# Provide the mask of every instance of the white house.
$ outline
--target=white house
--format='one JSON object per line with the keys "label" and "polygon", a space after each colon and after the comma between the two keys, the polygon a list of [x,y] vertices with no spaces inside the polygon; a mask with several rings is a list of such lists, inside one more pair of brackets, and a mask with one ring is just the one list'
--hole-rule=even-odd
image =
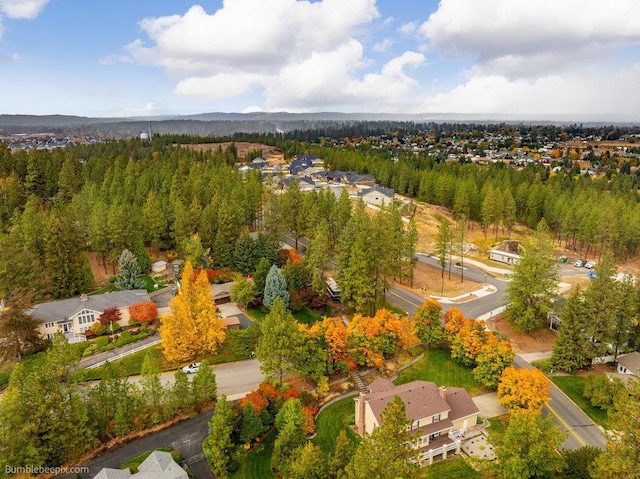
{"label": "white house", "polygon": [[465,389],[461,388],[438,388],[433,382],[415,381],[398,386],[386,379],[377,379],[368,386],[369,394],[361,393],[355,400],[355,421],[358,434],[363,437],[381,425],[383,412],[388,403],[398,396],[405,402],[407,418],[411,423],[410,427],[414,438],[413,448],[420,449],[420,459],[423,464],[432,464],[434,458],[441,455],[444,460],[449,453],[459,453],[465,432],[476,424],[479,410]]}
{"label": "white house", "polygon": [[85,339],[83,335],[107,308],[116,307],[121,311],[121,319],[118,323],[122,326],[126,326],[130,318],[128,307],[134,304],[151,301],[147,290],[139,290],[132,290],[116,291],[108,293],[88,296],[87,295],[34,305],[27,313],[40,324],[40,333],[47,338],[51,338],[57,331],[62,331],[70,342],[79,342]]}

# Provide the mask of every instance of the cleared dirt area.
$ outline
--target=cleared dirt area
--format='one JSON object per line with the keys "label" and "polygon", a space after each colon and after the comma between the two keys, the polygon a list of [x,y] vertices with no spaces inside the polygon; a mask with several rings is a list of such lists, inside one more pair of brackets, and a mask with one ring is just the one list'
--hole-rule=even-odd
{"label": "cleared dirt area", "polygon": [[[244,142],[233,142],[237,149],[237,161],[244,163],[246,160],[246,156],[248,152],[256,150],[262,150],[262,156],[267,162],[275,164],[284,163],[284,153],[278,148],[263,144]],[[196,151],[215,151],[220,148],[224,150],[231,145],[231,142],[225,142],[221,143],[196,144],[192,145],[182,145],[183,147],[195,150]]]}
{"label": "cleared dirt area", "polygon": [[522,333],[516,330],[511,323],[506,320],[502,314],[495,318],[486,322],[489,329],[497,332],[509,339],[515,352],[518,353],[527,353],[552,351],[556,333],[549,329],[542,329],[532,334],[528,334]]}
{"label": "cleared dirt area", "polygon": [[465,279],[462,283],[460,276],[452,272],[450,280],[448,270],[445,271],[444,282],[441,277],[441,270],[419,263],[414,268],[414,279],[413,288],[410,287],[408,283],[399,283],[404,288],[412,291],[417,294],[450,297],[454,297],[468,293],[482,288],[482,284]]}

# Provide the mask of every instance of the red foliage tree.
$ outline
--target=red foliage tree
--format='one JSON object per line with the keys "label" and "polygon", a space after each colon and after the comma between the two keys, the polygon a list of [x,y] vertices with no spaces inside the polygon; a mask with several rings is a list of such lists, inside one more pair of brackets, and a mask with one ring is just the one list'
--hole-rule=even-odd
{"label": "red foliage tree", "polygon": [[122,314],[120,310],[116,307],[111,307],[105,309],[98,319],[101,323],[107,326],[113,322],[117,322],[122,319]]}
{"label": "red foliage tree", "polygon": [[143,322],[147,322],[154,321],[158,316],[158,310],[156,304],[150,301],[139,303],[130,306],[129,309],[130,318],[136,321]]}

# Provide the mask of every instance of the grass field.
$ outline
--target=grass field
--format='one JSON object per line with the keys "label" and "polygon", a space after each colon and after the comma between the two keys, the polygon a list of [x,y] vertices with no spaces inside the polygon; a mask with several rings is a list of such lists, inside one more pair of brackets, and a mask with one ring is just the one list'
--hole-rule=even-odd
{"label": "grass field", "polygon": [[550,378],[554,384],[570,397],[572,401],[578,405],[595,423],[608,430],[608,423],[607,412],[599,408],[593,407],[583,395],[584,391],[585,379],[577,376],[554,376]]}
{"label": "grass field", "polygon": [[438,386],[448,386],[465,388],[471,396],[476,396],[486,391],[481,384],[474,379],[472,373],[472,369],[458,363],[451,359],[449,350],[441,349],[428,349],[424,351],[424,358],[408,368],[402,371],[394,382],[398,385],[410,382],[416,380],[422,380],[434,382]]}
{"label": "grass field", "polygon": [[[314,312],[304,307],[300,310],[292,313],[294,317],[298,322],[309,325],[322,320],[322,315]],[[263,321],[268,312],[265,308],[256,307],[254,308],[248,308],[246,312],[249,317],[253,320],[257,322]]]}
{"label": "grass field", "polygon": [[231,479],[272,479],[274,477],[270,470],[270,463],[274,444],[276,437],[276,432],[273,428],[264,438],[261,443],[248,452],[246,456],[240,460],[240,468],[231,475]]}
{"label": "grass field", "polygon": [[354,422],[355,413],[353,396],[342,399],[324,409],[318,416],[316,422],[317,435],[312,441],[318,446],[327,454],[333,455],[337,438],[341,430],[346,430],[347,437],[354,446],[358,443],[359,439],[353,430],[348,427]]}

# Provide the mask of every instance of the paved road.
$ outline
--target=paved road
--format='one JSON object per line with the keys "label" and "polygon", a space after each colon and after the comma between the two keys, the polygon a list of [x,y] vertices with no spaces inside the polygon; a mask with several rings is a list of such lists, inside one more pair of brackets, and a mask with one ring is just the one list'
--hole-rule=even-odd
{"label": "paved road", "polygon": [[[567,433],[567,437],[562,446],[565,448],[574,450],[586,445],[605,449],[606,445],[606,439],[602,432],[585,413],[574,404],[561,390],[551,383],[550,394],[550,399],[543,410],[543,416],[552,415],[554,423],[558,425],[563,432]],[[532,366],[519,356],[514,359],[514,365],[519,368],[531,368]]]}
{"label": "paved road", "polygon": [[[106,467],[118,469],[122,463],[142,453],[163,447],[167,447],[178,450],[185,460],[197,460],[189,466],[197,479],[210,479],[214,478],[205,460],[200,458],[202,451],[202,442],[207,435],[208,423],[212,415],[212,410],[169,428],[141,439],[136,440],[117,450],[104,454],[93,460],[83,465],[89,468],[89,473],[81,474],[81,478],[92,478],[102,469]],[[76,479],[76,474],[61,474],[55,477],[62,479]]]}

